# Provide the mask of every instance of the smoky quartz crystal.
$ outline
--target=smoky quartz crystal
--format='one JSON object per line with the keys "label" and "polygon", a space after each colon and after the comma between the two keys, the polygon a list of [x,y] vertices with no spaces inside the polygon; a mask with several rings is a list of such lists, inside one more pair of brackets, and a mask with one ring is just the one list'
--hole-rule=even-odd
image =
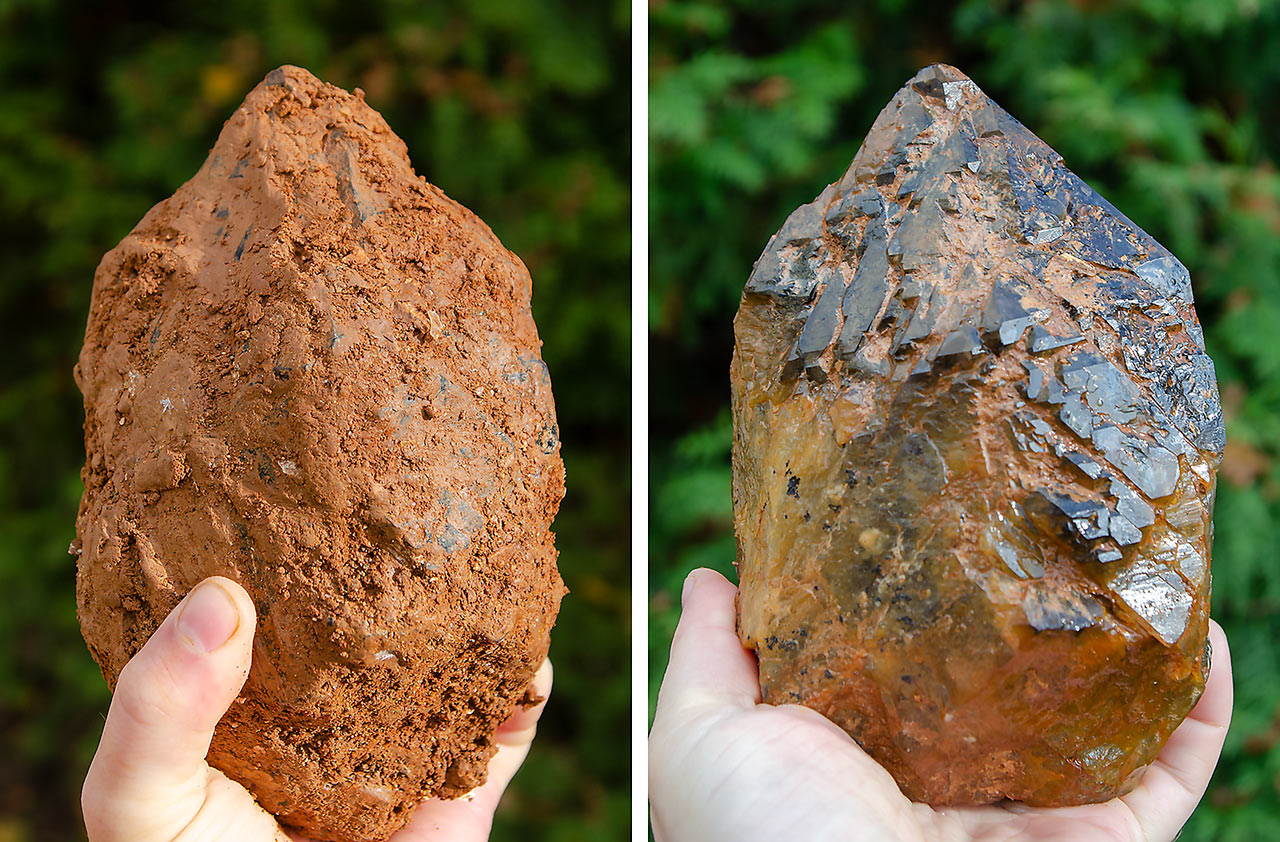
{"label": "smoky quartz crystal", "polygon": [[843,178],[791,214],[767,246],[747,282],[735,323],[733,484],[740,573],[739,631],[758,655],[765,702],[806,704],[838,723],[892,773],[907,796],[935,804],[975,804],[1012,799],[1040,806],[1106,801],[1131,789],[1202,693],[1206,677],[1211,514],[1225,431],[1215,377],[1193,305],[1191,279],[1180,261],[1064,166],[1062,158],[952,67],[936,64],[915,75],[883,110]]}

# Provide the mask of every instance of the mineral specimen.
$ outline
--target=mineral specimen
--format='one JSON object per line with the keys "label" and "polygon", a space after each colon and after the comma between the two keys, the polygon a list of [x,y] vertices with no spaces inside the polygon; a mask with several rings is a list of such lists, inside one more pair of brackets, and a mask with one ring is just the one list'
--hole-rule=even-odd
{"label": "mineral specimen", "polygon": [[976,804],[1009,798],[1037,805],[1071,805],[1108,799],[1129,790],[1197,700],[1206,679],[1211,509],[1225,435],[1213,369],[1193,307],[1190,278],[1180,262],[1064,166],[1060,157],[953,68],[937,64],[918,73],[883,110],[844,177],[791,214],[764,251],[747,282],[735,323],[733,484],[740,572],[739,627],[743,642],[757,651],[765,702],[805,704],[834,720],[891,772],[909,797],[935,804]]}
{"label": "mineral specimen", "polygon": [[78,602],[84,637],[110,683],[187,590],[207,575],[238,579],[256,601],[258,625],[253,667],[242,696],[219,725],[210,754],[212,764],[246,786],[281,821],[316,839],[381,840],[405,822],[413,805],[427,796],[457,797],[484,781],[495,728],[526,698],[526,687],[543,658],[563,590],[549,526],[564,491],[550,383],[530,311],[530,275],[482,221],[413,173],[403,144],[364,100],[285,66],[270,73],[229,120],[203,167],[175,195],[156,206],[99,265],[77,380],[85,396],[87,461],[78,524]]}

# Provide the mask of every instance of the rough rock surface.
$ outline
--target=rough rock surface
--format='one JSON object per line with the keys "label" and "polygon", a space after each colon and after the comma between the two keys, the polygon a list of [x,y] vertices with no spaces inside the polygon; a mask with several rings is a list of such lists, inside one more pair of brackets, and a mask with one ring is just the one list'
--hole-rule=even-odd
{"label": "rough rock surface", "polygon": [[937,804],[985,803],[1007,798],[1044,806],[1106,800],[1130,789],[1201,694],[1206,675],[1211,515],[1224,432],[1213,369],[1193,307],[1189,275],[1176,259],[1064,166],[1061,158],[951,66],[921,70],[882,111],[844,178],[790,216],[765,250],[746,285],[736,323],[733,365],[735,527],[740,551],[740,637],[758,653],[764,699],[813,707],[843,727],[892,773],[909,797]]}
{"label": "rough rock surface", "polygon": [[457,797],[484,781],[494,730],[518,705],[545,654],[563,590],[549,526],[563,493],[563,471],[548,375],[530,310],[530,275],[482,221],[413,173],[404,145],[364,101],[295,67],[271,72],[228,121],[203,167],[176,194],[155,207],[99,265],[77,380],[85,396],[87,461],[77,531],[79,612],[84,636],[109,683],[193,584],[214,573],[234,578],[253,596],[259,613],[253,667],[242,695],[218,728],[209,758],[287,824],[316,839],[381,840],[404,823],[413,804],[428,796]]}

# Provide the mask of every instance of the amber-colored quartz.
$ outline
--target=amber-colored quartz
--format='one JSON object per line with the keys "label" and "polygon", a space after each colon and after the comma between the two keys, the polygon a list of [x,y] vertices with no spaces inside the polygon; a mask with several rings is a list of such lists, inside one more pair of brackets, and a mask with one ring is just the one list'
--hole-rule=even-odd
{"label": "amber-colored quartz", "polygon": [[1187,271],[1173,256],[1071,172],[1056,154],[952,67],[925,68],[892,98],[843,177],[790,216],[755,265],[736,317],[733,365],[735,527],[739,546],[741,638],[758,653],[765,702],[806,704],[839,724],[892,773],[907,796],[936,804],[977,804],[1009,798],[1043,806],[1103,801],[1130,790],[1201,694],[1206,676],[1211,512],[1224,432],[1212,361],[1206,356]]}

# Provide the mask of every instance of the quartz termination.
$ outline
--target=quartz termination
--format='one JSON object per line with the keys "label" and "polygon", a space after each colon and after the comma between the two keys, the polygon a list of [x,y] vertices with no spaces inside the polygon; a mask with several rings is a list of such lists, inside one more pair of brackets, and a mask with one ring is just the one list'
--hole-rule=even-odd
{"label": "quartz termination", "polygon": [[840,724],[894,775],[906,795],[936,804],[985,803],[1007,798],[1045,806],[1106,800],[1130,789],[1201,694],[1208,668],[1207,635],[1211,514],[1224,431],[1214,372],[1193,307],[1190,277],[1179,261],[1064,166],[1061,158],[953,68],[939,64],[920,71],[883,110],[844,177],[791,215],[765,249],[746,285],[735,325],[733,482],[741,584],[738,630],[758,656],[765,701],[808,705]]}

